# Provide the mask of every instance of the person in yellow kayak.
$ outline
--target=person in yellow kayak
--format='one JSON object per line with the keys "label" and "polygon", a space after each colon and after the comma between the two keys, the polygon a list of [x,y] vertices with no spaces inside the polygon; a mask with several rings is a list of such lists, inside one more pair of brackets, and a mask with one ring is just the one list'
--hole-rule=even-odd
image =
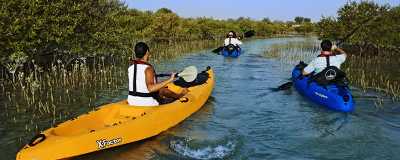
{"label": "person in yellow kayak", "polygon": [[134,50],[136,59],[131,62],[132,65],[128,68],[129,90],[128,101],[129,105],[142,106],[156,106],[162,104],[168,103],[180,98],[188,92],[188,88],[184,88],[180,94],[177,94],[167,88],[166,89],[166,85],[174,81],[175,77],[175,73],[172,73],[169,79],[158,83],[155,71],[152,65],[148,63],[151,55],[149,48],[147,44],[143,42],[140,42],[135,45]]}

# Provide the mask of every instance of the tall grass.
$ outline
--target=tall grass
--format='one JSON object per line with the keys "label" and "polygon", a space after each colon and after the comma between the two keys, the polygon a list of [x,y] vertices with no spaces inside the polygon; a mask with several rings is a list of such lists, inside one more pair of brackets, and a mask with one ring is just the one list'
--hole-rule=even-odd
{"label": "tall grass", "polygon": [[398,68],[398,60],[395,58],[383,56],[363,56],[349,55],[348,58],[349,63],[345,63],[343,67],[346,72],[349,73],[348,76],[352,83],[358,86],[364,90],[371,89],[386,93],[390,95],[394,99],[400,99],[400,73],[397,68]]}
{"label": "tall grass", "polygon": [[170,44],[161,44],[159,43],[155,44],[151,44],[152,50],[152,58],[155,63],[156,63],[163,60],[167,60],[176,57],[178,57],[184,54],[197,50],[207,48],[217,47],[221,44],[222,40],[205,41],[203,40],[198,40],[194,41],[186,41],[174,42]]}

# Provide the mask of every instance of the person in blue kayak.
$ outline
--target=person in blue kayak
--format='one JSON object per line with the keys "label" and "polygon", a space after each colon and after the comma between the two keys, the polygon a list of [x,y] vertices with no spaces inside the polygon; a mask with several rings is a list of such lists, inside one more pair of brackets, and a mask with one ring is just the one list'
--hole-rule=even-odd
{"label": "person in blue kayak", "polygon": [[331,41],[327,40],[323,40],[321,43],[321,48],[322,50],[318,57],[311,61],[302,71],[302,75],[305,76],[312,75],[312,79],[316,80],[318,83],[323,84],[327,84],[338,78],[345,78],[345,76],[344,72],[340,70],[340,68],[341,64],[345,62],[346,58],[346,53],[340,48],[339,48],[335,45],[333,45]]}
{"label": "person in blue kayak", "polygon": [[[328,65],[333,66],[334,66],[340,69],[341,64],[345,62],[346,58],[346,53],[341,49],[336,47],[336,45],[332,45],[332,42],[328,40],[323,40],[321,43],[321,48],[322,50],[318,57],[311,61],[303,70],[303,75],[308,75],[312,73],[317,74],[323,71]],[[328,62],[327,62],[329,59],[329,65]]]}
{"label": "person in blue kayak", "polygon": [[129,105],[142,106],[156,106],[160,104],[168,103],[180,98],[188,92],[188,91],[185,87],[179,95],[169,90],[166,86],[169,83],[173,82],[175,78],[175,73],[172,73],[169,79],[158,83],[155,71],[152,65],[148,63],[151,54],[149,48],[147,44],[143,42],[140,42],[135,45],[134,50],[136,59],[131,62],[132,64],[128,69],[128,74],[129,90],[128,101]]}
{"label": "person in blue kayak", "polygon": [[233,31],[232,31],[228,32],[228,33],[225,40],[224,41],[224,46],[227,46],[231,44],[238,48],[240,47],[238,46],[242,44],[242,43],[237,37],[235,32]]}

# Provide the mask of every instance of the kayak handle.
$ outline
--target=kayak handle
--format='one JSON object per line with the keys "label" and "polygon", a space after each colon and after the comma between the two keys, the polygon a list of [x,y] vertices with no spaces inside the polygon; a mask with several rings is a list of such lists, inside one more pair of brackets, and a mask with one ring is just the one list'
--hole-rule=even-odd
{"label": "kayak handle", "polygon": [[181,97],[180,100],[181,103],[185,103],[189,101],[189,98],[185,97]]}
{"label": "kayak handle", "polygon": [[46,139],[46,136],[43,134],[40,134],[36,135],[32,138],[28,144],[31,148],[32,147],[42,142]]}

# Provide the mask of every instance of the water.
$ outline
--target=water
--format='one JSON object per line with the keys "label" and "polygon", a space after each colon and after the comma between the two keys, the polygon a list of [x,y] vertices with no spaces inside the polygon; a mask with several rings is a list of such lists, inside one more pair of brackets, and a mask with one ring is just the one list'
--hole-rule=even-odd
{"label": "water", "polygon": [[[110,160],[149,159],[171,160],[180,159],[400,159],[400,102],[392,102],[390,98],[372,91],[365,92],[353,87],[356,104],[355,112],[350,114],[335,112],[314,104],[297,93],[294,89],[280,92],[272,92],[270,89],[288,81],[294,61],[284,60],[276,58],[267,58],[262,55],[265,48],[273,44],[285,43],[289,41],[303,41],[308,39],[300,38],[277,38],[275,39],[255,40],[246,42],[243,46],[245,53],[236,59],[227,58],[205,51],[156,65],[158,72],[173,70],[177,71],[187,65],[195,65],[200,69],[210,65],[216,73],[216,84],[212,96],[200,110],[178,125],[159,135],[142,141],[82,156],[75,159],[87,160],[104,159]],[[18,141],[24,135],[17,132],[23,130],[25,126],[12,126],[1,123],[0,130],[1,136],[15,133],[14,139],[1,137],[1,149],[0,153],[4,159],[14,159],[17,151],[21,145]],[[126,97],[125,88],[122,88],[119,95],[109,94],[107,90],[103,91],[97,100],[104,102],[109,101],[117,101]],[[376,101],[376,96],[381,98],[382,108],[375,107]],[[77,114],[85,112],[74,107],[69,111]]]}

